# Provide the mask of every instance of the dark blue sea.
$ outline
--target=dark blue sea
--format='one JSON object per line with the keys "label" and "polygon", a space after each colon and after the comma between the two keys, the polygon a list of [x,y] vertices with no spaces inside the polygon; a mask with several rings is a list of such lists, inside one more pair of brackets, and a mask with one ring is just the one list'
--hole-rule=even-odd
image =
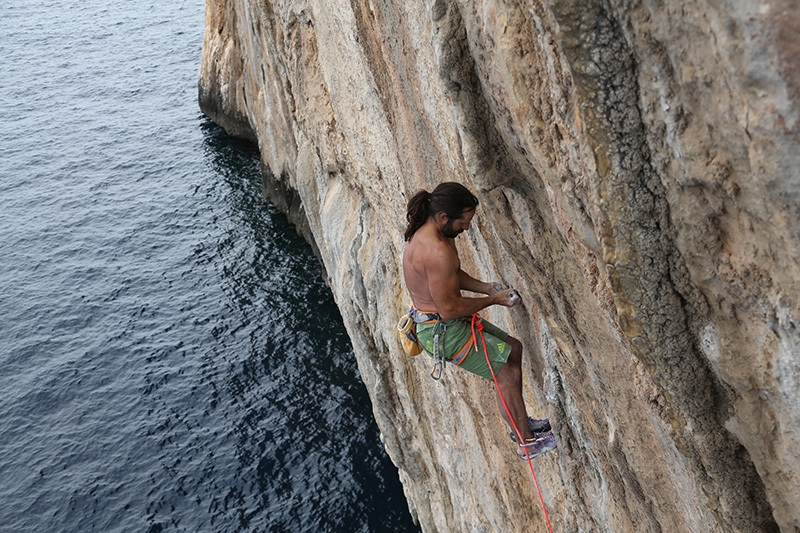
{"label": "dark blue sea", "polygon": [[203,33],[203,0],[125,2],[118,0],[11,0],[3,4],[3,28],[0,39],[0,531],[7,532],[374,532],[415,532],[395,469],[385,455],[343,323],[311,250],[280,213],[261,199],[259,159],[254,147],[232,139],[199,113],[196,88]]}

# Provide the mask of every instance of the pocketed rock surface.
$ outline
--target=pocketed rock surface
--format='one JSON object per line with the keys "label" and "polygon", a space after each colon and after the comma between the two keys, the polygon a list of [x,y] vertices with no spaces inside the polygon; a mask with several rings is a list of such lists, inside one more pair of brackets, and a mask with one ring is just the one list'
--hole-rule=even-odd
{"label": "pocketed rock surface", "polygon": [[288,214],[317,251],[348,330],[387,451],[398,468],[412,514],[426,532],[547,531],[527,464],[519,460],[500,420],[491,383],[448,366],[440,383],[429,379],[430,359],[403,355],[394,326],[410,303],[400,275],[406,202],[419,188],[431,189],[441,181],[460,181],[482,201],[471,230],[458,239],[464,269],[487,281],[501,280],[520,291],[523,305],[482,313],[524,343],[524,394],[534,417],[550,416],[560,448],[533,463],[554,531],[612,532],[675,531],[800,531],[800,163],[798,132],[800,81],[800,12],[796,2],[648,0],[424,0],[207,0],[205,37],[199,83],[200,108],[230,133],[258,142],[264,167],[264,193]]}

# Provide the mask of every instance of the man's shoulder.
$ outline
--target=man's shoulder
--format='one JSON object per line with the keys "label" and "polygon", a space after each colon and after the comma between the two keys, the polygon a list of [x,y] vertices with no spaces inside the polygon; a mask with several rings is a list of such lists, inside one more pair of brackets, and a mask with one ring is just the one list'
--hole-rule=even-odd
{"label": "man's shoulder", "polygon": [[413,248],[406,251],[411,253],[411,262],[420,268],[437,270],[441,269],[450,270],[458,267],[459,263],[458,255],[454,248],[450,246],[444,241],[434,236],[433,237],[421,239],[414,243],[408,243],[413,244]]}

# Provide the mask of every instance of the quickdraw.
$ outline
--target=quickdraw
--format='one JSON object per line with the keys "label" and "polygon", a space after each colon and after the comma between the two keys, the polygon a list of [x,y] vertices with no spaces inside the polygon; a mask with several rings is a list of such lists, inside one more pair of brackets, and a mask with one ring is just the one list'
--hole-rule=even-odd
{"label": "quickdraw", "polygon": [[447,361],[444,355],[444,350],[439,348],[444,344],[444,338],[448,324],[454,323],[451,321],[443,321],[438,313],[425,313],[412,308],[411,313],[413,319],[416,324],[435,322],[432,338],[433,342],[433,355],[434,365],[430,374],[433,379],[438,381],[441,377]]}
{"label": "quickdraw", "polygon": [[434,328],[433,341],[433,355],[434,365],[430,374],[433,379],[438,381],[441,377],[446,361],[439,345],[441,340],[442,340],[446,331],[447,325],[439,318]]}

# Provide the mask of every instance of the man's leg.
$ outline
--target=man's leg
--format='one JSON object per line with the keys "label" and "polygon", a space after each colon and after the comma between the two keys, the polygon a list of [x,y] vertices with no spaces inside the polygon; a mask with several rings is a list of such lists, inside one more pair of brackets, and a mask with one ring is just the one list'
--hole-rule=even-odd
{"label": "man's leg", "polygon": [[[528,417],[522,394],[522,370],[521,366],[522,350],[522,343],[510,335],[506,341],[512,348],[507,362],[496,375],[499,390],[504,398],[516,426],[522,435],[522,442],[533,437],[527,422]],[[508,414],[498,393],[498,404],[502,416],[513,430],[514,425],[509,419]]]}

